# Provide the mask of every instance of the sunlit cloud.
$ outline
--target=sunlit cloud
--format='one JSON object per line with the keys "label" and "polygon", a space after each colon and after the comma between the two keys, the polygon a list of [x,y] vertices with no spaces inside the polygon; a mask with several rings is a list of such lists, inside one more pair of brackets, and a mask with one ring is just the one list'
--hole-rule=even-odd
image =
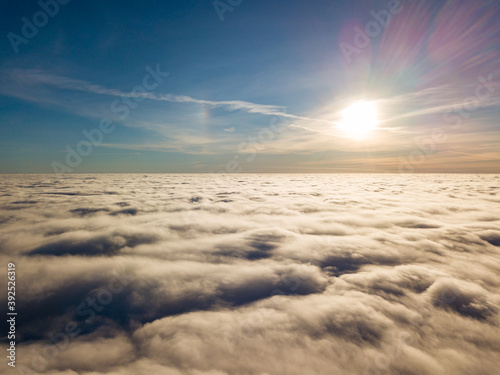
{"label": "sunlit cloud", "polygon": [[[54,176],[6,176],[1,182],[2,196],[0,260],[16,262],[19,272],[18,286],[25,292],[19,300],[19,352],[18,365],[63,375],[67,370],[107,374],[110,367],[117,373],[143,372],[202,373],[208,366],[219,373],[271,371],[280,355],[280,370],[289,365],[290,373],[302,374],[316,367],[322,374],[335,368],[349,375],[370,369],[398,375],[404,367],[416,372],[450,371],[465,375],[473,362],[475,369],[494,374],[498,357],[500,303],[498,257],[500,215],[490,208],[499,202],[498,175],[265,175],[210,175],[126,174],[122,175],[75,175],[58,181]],[[55,346],[47,337],[69,337],[66,345]],[[78,328],[74,337],[64,336],[68,322]],[[50,359],[43,353],[48,344],[52,348]],[[261,358],[262,348],[273,356]]]}

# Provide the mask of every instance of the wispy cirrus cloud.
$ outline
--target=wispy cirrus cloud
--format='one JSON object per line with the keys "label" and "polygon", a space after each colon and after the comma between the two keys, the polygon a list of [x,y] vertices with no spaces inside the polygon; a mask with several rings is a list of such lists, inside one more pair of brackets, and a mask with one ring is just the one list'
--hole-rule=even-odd
{"label": "wispy cirrus cloud", "polygon": [[[42,70],[34,69],[15,69],[8,73],[10,83],[35,87],[47,87],[121,98],[133,98],[172,103],[189,103],[209,106],[215,108],[222,108],[228,111],[241,111],[246,113],[282,117],[295,120],[291,126],[314,132],[322,133],[325,126],[329,127],[338,123],[342,109],[349,104],[345,101],[337,101],[326,107],[315,111],[313,115],[303,116],[287,113],[286,107],[276,105],[260,104],[242,100],[209,100],[196,98],[186,95],[166,94],[150,92],[137,92],[108,88],[102,85],[78,79],[52,74]],[[500,105],[500,90],[497,89],[500,84],[497,77],[480,77],[478,82],[461,85],[442,85],[402,94],[379,98],[374,98],[379,106],[384,110],[384,115],[381,121],[381,126],[393,130],[398,128],[398,122],[411,118],[454,111],[463,106],[466,101],[474,99],[476,108],[493,108]],[[54,105],[58,101],[45,97],[31,97],[24,91],[11,90],[7,84],[2,94],[32,101],[40,101]],[[491,87],[482,87],[481,90],[493,90],[489,95],[479,96],[475,94],[478,86],[485,82],[490,83]]]}
{"label": "wispy cirrus cloud", "polygon": [[[474,96],[477,86],[482,82],[458,83],[431,87],[406,93],[394,92],[360,99],[375,100],[379,109],[379,122],[377,131],[361,143],[350,140],[334,126],[339,123],[343,109],[358,98],[346,97],[312,109],[304,116],[287,113],[286,108],[278,105],[260,104],[242,100],[209,100],[169,93],[139,91],[118,89],[37,69],[14,69],[0,76],[2,94],[53,107],[58,106],[71,113],[92,118],[110,116],[110,103],[120,98],[145,99],[142,110],[127,120],[124,126],[143,129],[155,136],[151,138],[123,140],[110,140],[100,146],[115,149],[174,152],[193,154],[214,155],[224,153],[277,155],[282,154],[309,154],[324,152],[338,159],[342,154],[356,165],[363,164],[358,158],[366,158],[369,151],[369,164],[383,170],[394,170],[394,163],[398,163],[398,155],[406,155],[416,148],[416,137],[429,135],[429,128],[446,126],[442,116],[446,113],[460,108],[467,99]],[[449,140],[445,145],[440,145],[438,151],[448,151],[454,155],[454,162],[466,161],[465,158],[482,160],[485,152],[489,164],[493,150],[478,150],[478,145],[487,143],[491,136],[483,110],[494,109],[499,103],[499,94],[495,92],[488,96],[478,97],[477,110],[483,116],[479,121],[472,116],[458,132],[445,129]],[[270,123],[265,120],[255,125],[248,121],[249,115],[264,116],[276,116],[286,119],[286,131],[276,135],[273,140],[257,147],[253,147],[258,131]],[[210,119],[210,127],[202,130],[196,122],[200,120],[188,105],[196,105],[199,111],[203,108],[218,108],[227,112],[222,116]],[[161,103],[180,104],[166,107],[168,111],[163,111]],[[240,131],[228,133],[222,130],[231,127]],[[437,154],[432,158],[437,160],[449,160]],[[79,93],[77,101],[67,92]],[[334,163],[327,157],[325,168]],[[249,144],[243,150],[240,146],[244,143]],[[460,155],[454,151],[469,153]],[[477,131],[479,125],[485,128]],[[487,93],[483,87],[481,93]]]}
{"label": "wispy cirrus cloud", "polygon": [[[184,95],[166,94],[160,94],[149,92],[140,92],[126,91],[108,88],[101,85],[82,80],[52,74],[41,70],[33,69],[15,69],[9,74],[11,79],[19,83],[31,86],[46,86],[64,90],[70,90],[83,92],[93,94],[118,97],[147,99],[157,101],[162,101],[174,103],[190,103],[222,108],[231,111],[243,111],[248,113],[283,117],[300,120],[317,121],[326,121],[328,120],[318,119],[295,115],[286,112],[286,107],[282,106],[259,104],[241,100],[229,100],[219,101],[199,99]],[[9,91],[3,91],[4,95],[9,95]]]}

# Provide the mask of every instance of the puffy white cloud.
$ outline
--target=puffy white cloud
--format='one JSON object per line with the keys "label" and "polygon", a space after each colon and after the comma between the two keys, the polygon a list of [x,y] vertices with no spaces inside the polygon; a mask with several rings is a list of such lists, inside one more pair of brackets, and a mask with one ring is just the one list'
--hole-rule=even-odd
{"label": "puffy white cloud", "polygon": [[[44,175],[6,176],[0,182],[0,258],[3,264],[14,260],[17,270],[18,360],[21,371],[54,374],[259,374],[496,374],[500,350],[500,216],[497,212],[499,175],[158,175],[77,175],[58,179]],[[3,360],[0,369],[8,369]],[[2,309],[7,305],[3,296]]]}

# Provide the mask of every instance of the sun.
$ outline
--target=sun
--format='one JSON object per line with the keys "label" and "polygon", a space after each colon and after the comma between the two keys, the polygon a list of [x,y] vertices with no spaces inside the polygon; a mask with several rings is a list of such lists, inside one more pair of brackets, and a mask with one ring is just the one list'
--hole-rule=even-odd
{"label": "sun", "polygon": [[360,101],[352,104],[344,110],[342,112],[342,119],[339,125],[339,129],[346,133],[349,137],[359,139],[365,138],[370,132],[376,128],[378,121],[377,107],[376,107],[375,103],[366,101]]}

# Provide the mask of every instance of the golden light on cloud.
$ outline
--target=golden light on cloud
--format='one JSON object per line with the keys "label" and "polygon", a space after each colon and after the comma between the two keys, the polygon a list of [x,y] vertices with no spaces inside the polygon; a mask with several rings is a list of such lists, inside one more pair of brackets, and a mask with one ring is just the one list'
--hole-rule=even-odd
{"label": "golden light on cloud", "polygon": [[359,139],[365,138],[370,132],[376,128],[378,121],[378,112],[375,103],[366,101],[360,101],[353,103],[342,111],[342,119],[338,127],[340,130],[352,138]]}

